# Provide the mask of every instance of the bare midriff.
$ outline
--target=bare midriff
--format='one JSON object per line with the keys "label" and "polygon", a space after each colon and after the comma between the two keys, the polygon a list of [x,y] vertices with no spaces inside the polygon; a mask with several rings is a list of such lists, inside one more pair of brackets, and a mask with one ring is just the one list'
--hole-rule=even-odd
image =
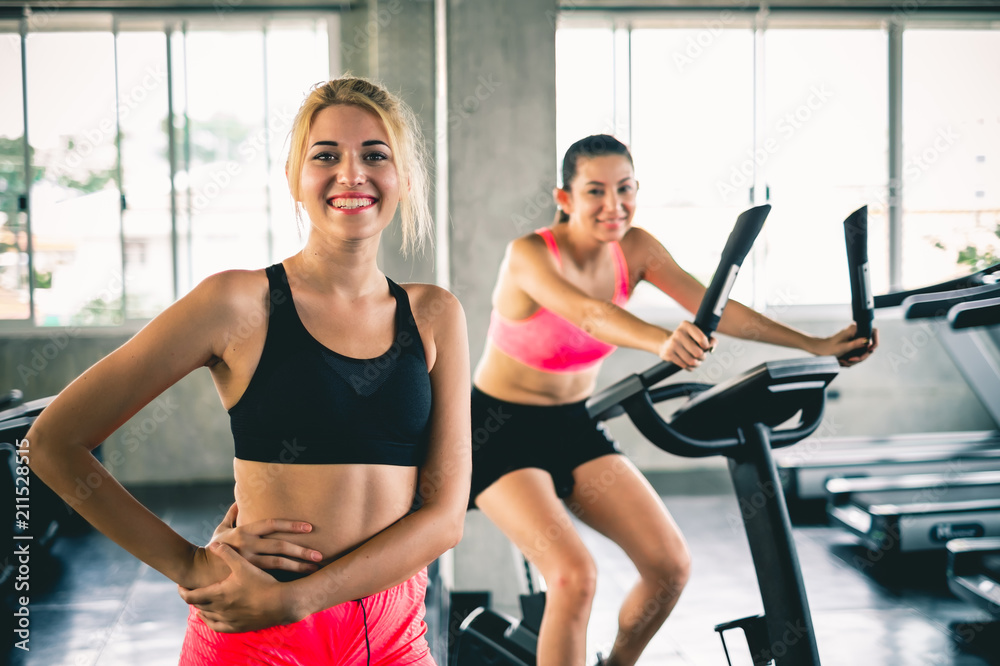
{"label": "bare midriff", "polygon": [[237,523],[243,525],[270,518],[309,522],[313,530],[307,533],[278,533],[272,536],[319,551],[324,556],[319,565],[326,565],[354,549],[407,514],[413,505],[418,473],[417,467],[363,464],[296,464],[266,463],[236,459],[234,463],[235,484],[235,499],[239,509]]}
{"label": "bare midriff", "polygon": [[535,369],[508,356],[496,348],[491,342],[487,341],[486,348],[475,372],[474,384],[478,389],[495,398],[509,402],[534,405],[553,405],[573,403],[588,398],[595,389],[600,363],[589,369],[579,372],[557,373]]}

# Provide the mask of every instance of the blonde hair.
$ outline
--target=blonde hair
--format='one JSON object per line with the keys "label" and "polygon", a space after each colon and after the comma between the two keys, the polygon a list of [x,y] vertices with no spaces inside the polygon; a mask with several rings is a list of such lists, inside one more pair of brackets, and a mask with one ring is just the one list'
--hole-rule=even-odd
{"label": "blonde hair", "polygon": [[[354,106],[370,112],[379,118],[385,127],[400,181],[400,211],[404,252],[422,249],[428,237],[432,235],[433,223],[428,202],[428,181],[426,153],[419,124],[415,114],[402,100],[375,83],[361,77],[346,76],[316,85],[311,89],[296,115],[290,135],[290,144],[286,167],[290,192],[294,201],[300,201],[300,176],[306,153],[309,133],[314,119],[319,112],[331,106],[344,105]],[[296,215],[300,217],[300,209],[296,203]]]}

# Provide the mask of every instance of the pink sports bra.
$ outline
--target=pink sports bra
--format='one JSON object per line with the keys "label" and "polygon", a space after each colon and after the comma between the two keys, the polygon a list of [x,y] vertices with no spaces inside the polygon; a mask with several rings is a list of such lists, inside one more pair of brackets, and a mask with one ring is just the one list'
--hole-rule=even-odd
{"label": "pink sports bra", "polygon": [[[541,306],[535,313],[523,320],[509,320],[493,309],[487,338],[503,353],[530,367],[547,372],[578,372],[591,368],[615,350],[616,346],[600,341],[566,319]],[[615,292],[612,302],[621,307],[628,301],[629,287],[627,264],[619,243],[613,242],[612,247],[616,270],[616,281]],[[561,258],[555,239],[550,229],[544,228],[535,231],[543,238],[561,270]]]}

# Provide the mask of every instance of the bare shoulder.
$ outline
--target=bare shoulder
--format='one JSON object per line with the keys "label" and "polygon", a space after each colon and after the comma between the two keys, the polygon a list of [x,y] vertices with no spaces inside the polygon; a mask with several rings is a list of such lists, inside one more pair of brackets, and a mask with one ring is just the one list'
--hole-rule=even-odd
{"label": "bare shoulder", "polygon": [[632,226],[626,233],[620,243],[623,248],[634,248],[641,249],[653,246],[660,246],[659,242],[654,236],[644,229],[640,227]]}
{"label": "bare shoulder", "polygon": [[245,270],[241,269],[229,269],[210,275],[200,282],[196,289],[205,290],[219,296],[230,294],[235,298],[245,297],[251,293],[266,293],[267,279],[264,269]]}
{"label": "bare shoulder", "polygon": [[187,294],[154,320],[165,333],[192,342],[196,339],[207,348],[211,358],[207,364],[213,366],[221,359],[231,366],[239,364],[239,359],[234,356],[245,352],[249,341],[256,341],[262,345],[268,319],[269,305],[268,282],[264,270],[227,270],[206,277]]}
{"label": "bare shoulder", "polygon": [[188,297],[212,308],[220,315],[229,315],[245,313],[262,307],[266,308],[268,303],[268,282],[264,269],[250,270],[242,270],[232,269],[213,274],[201,281],[190,293]]}
{"label": "bare shoulder", "polygon": [[672,257],[657,238],[641,227],[632,227],[627,231],[620,244],[628,266],[631,279],[635,282],[646,278],[651,271],[657,271],[672,267],[676,265]]}
{"label": "bare shoulder", "polygon": [[507,253],[518,252],[524,252],[531,253],[546,249],[546,243],[544,238],[537,232],[531,232],[513,240],[507,245]]}
{"label": "bare shoulder", "polygon": [[557,266],[556,260],[550,251],[544,238],[537,233],[533,232],[515,239],[508,244],[504,259],[508,269],[517,272],[525,271],[529,272],[540,266],[546,267],[555,270]]}
{"label": "bare shoulder", "polygon": [[423,343],[429,371],[441,365],[436,362],[441,356],[438,350],[447,350],[445,356],[449,357],[456,353],[468,355],[467,328],[464,311],[457,297],[447,290],[435,285],[420,283],[410,283],[401,285],[408,295],[411,311],[421,339]]}
{"label": "bare shoulder", "polygon": [[460,322],[464,327],[464,311],[458,298],[448,290],[432,284],[422,283],[409,283],[400,285],[407,293],[410,303],[411,311],[419,328],[437,333],[454,326]]}

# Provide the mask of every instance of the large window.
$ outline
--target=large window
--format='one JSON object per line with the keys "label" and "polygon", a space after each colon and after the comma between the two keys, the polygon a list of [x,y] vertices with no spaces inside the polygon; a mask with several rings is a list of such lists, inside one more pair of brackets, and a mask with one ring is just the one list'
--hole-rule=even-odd
{"label": "large window", "polygon": [[[19,25],[0,26],[0,75],[0,95],[16,102],[0,109],[0,319],[44,326],[116,325],[128,319],[148,319],[208,275],[224,268],[261,266],[293,253],[302,243],[283,174],[288,134],[296,111],[310,86],[329,78],[328,18],[270,15],[264,18],[200,15],[191,20],[93,16],[75,18],[63,11],[56,21],[28,22],[23,45]],[[25,164],[25,125],[30,161]]]}
{"label": "large window", "polygon": [[887,34],[880,30],[826,30],[784,29],[767,31],[765,36],[763,149],[759,160],[772,210],[766,223],[766,246],[765,292],[768,304],[829,303],[849,302],[850,294],[842,221],[857,208],[868,205],[872,287],[877,294],[888,291],[887,238],[888,129]]}
{"label": "large window", "polygon": [[1000,261],[1000,31],[909,30],[904,33],[903,70],[904,99],[903,112],[903,208],[902,225],[903,251],[902,272],[904,283],[918,285],[952,276],[959,265],[967,272]]}
{"label": "large window", "polygon": [[[109,32],[53,33],[28,34],[26,40],[28,139],[33,154],[31,168],[34,172],[29,193],[34,275],[33,286],[35,323],[45,325],[121,324],[123,289],[121,250],[121,193],[118,186],[118,158],[116,141],[118,130],[115,82],[115,39]],[[67,52],[77,54],[72,58],[62,57]]]}
{"label": "large window", "polygon": [[[746,267],[735,296],[760,308],[848,302],[842,221],[859,206],[868,205],[873,289],[879,294],[895,287],[909,288],[954,277],[1000,259],[1000,115],[1000,30],[931,29],[928,22],[903,29],[903,61],[894,63],[888,22],[863,18],[833,24],[818,17],[773,18],[756,26],[749,16],[724,11],[701,20],[678,12],[656,17],[614,14],[602,29],[590,16],[580,28],[567,16],[557,31],[557,99],[560,151],[567,146],[564,126],[579,134],[612,130],[631,144],[640,186],[636,223],[655,234],[684,268],[706,283],[738,212],[767,201],[774,207]],[[903,71],[901,146],[890,145],[890,71]],[[890,163],[901,150],[902,196],[890,199]],[[899,265],[890,266],[890,237],[902,238]],[[890,230],[891,210],[901,211],[902,224]],[[634,304],[640,308],[653,302],[641,290]]]}
{"label": "large window", "polygon": [[[753,106],[753,59],[745,57],[753,48],[753,33],[747,29],[722,29],[712,36],[712,44],[698,52],[690,52],[690,45],[704,41],[704,32],[693,27],[666,31],[655,29],[635,30],[632,34],[632,72],[631,83],[632,151],[639,182],[641,202],[636,211],[636,223],[658,237],[679,264],[707,285],[717,264],[720,251],[739,212],[747,207],[751,181],[741,175],[734,179],[753,150],[753,123],[744,110]],[[741,300],[748,300],[751,281],[741,279],[732,295]],[[752,272],[752,257],[744,272]]]}

